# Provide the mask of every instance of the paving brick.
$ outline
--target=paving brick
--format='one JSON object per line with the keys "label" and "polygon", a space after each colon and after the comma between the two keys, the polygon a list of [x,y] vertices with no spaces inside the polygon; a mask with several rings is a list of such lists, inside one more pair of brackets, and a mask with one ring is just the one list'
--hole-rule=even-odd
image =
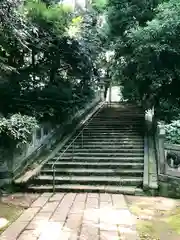
{"label": "paving brick", "polygon": [[89,198],[88,196],[86,203],[86,208],[98,208],[99,206],[99,199],[97,198]]}
{"label": "paving brick", "polygon": [[[112,195],[113,203],[111,206],[110,195],[103,194],[100,199],[93,195],[90,198],[88,193],[87,200],[84,194],[71,194],[60,195],[56,194],[49,199],[50,195],[46,196],[44,195],[40,197],[41,201],[35,203],[34,206],[28,209],[7,229],[3,233],[0,237],[1,240],[68,240],[117,240],[139,240],[135,226],[135,220],[127,207],[124,197],[121,195]],[[43,209],[38,205],[42,200],[42,198],[46,199]],[[47,202],[48,198],[50,202]],[[100,207],[98,206],[100,201]]]}
{"label": "paving brick", "polygon": [[51,217],[51,221],[65,222],[66,219],[69,212],[74,201],[76,195],[74,194],[66,194]]}
{"label": "paving brick", "polygon": [[74,232],[71,232],[71,234],[69,238],[67,239],[70,240],[79,240],[79,236],[78,233]]}
{"label": "paving brick", "polygon": [[116,231],[100,231],[100,240],[120,240],[119,235],[118,237],[118,232]]}
{"label": "paving brick", "polygon": [[38,235],[34,233],[36,232],[32,230],[25,230],[18,238],[17,240],[37,240],[38,239]]}
{"label": "paving brick", "polygon": [[75,201],[78,202],[85,202],[87,195],[86,193],[81,193],[83,194],[77,194],[76,197]]}
{"label": "paving brick", "polygon": [[100,202],[110,202],[111,203],[112,202],[111,195],[109,194],[100,194]]}
{"label": "paving brick", "polygon": [[99,199],[99,194],[97,193],[88,193],[88,198],[95,198]]}
{"label": "paving brick", "polygon": [[76,194],[66,194],[59,205],[57,209],[58,212],[60,208],[60,210],[63,209],[70,209],[73,204],[74,200],[75,200]]}
{"label": "paving brick", "polygon": [[85,202],[84,201],[80,202],[76,202],[76,200],[73,204],[73,205],[70,210],[70,213],[77,213],[75,212],[80,213],[78,212],[83,212],[83,211],[85,207]]}
{"label": "paving brick", "polygon": [[83,223],[90,222],[95,223],[93,224],[98,224],[99,220],[99,213],[98,209],[87,209],[84,211],[83,222]]}
{"label": "paving brick", "polygon": [[27,224],[27,222],[18,222],[16,221],[10,225],[2,234],[0,237],[1,240],[13,240],[17,239],[17,238],[25,228]]}
{"label": "paving brick", "polygon": [[134,220],[129,210],[124,209],[120,210],[112,209],[105,209],[101,211],[100,218],[100,222],[103,223],[109,224],[126,225],[132,225],[134,224]]}
{"label": "paving brick", "polygon": [[55,212],[50,219],[51,221],[60,222],[65,222],[66,219],[68,214],[68,210],[67,212],[62,212],[64,213],[59,212]]}
{"label": "paving brick", "polygon": [[32,220],[28,225],[26,228],[26,230],[38,230],[44,228],[49,220],[47,219],[37,219],[39,220],[36,219],[34,220]]}
{"label": "paving brick", "polygon": [[45,213],[38,213],[26,227],[25,230],[30,230],[35,232],[37,236],[38,234],[38,237],[46,226],[47,222],[48,223],[51,213],[43,212]]}
{"label": "paving brick", "polygon": [[43,207],[40,212],[40,213],[43,212],[49,212],[53,213],[59,204],[59,203],[55,201],[56,202],[47,202]]}
{"label": "paving brick", "polygon": [[112,231],[110,232],[114,231],[118,231],[117,225],[115,224],[108,223],[104,222],[101,222],[99,225],[99,229],[102,231]]}
{"label": "paving brick", "polygon": [[66,194],[62,193],[57,193],[53,195],[52,195],[49,200],[49,202],[56,201],[58,201],[60,204],[60,202],[64,196]]}
{"label": "paving brick", "polygon": [[67,221],[65,223],[65,227],[71,230],[78,230],[80,228],[82,219],[82,214],[72,214],[68,215]]}
{"label": "paving brick", "polygon": [[123,209],[127,209],[128,207],[126,202],[124,198],[124,195],[120,194],[122,195],[116,194],[112,194],[112,197],[113,207],[119,209],[117,208]]}
{"label": "paving brick", "polygon": [[42,196],[39,197],[45,197],[49,199],[49,198],[54,194],[52,193],[47,192],[46,194],[46,192],[40,195]]}
{"label": "paving brick", "polygon": [[83,224],[81,230],[79,240],[98,240],[99,238],[99,232],[98,225],[92,224],[93,223],[89,223],[87,224]]}
{"label": "paving brick", "polygon": [[28,222],[32,220],[38,212],[39,210],[39,208],[30,208],[26,210],[25,210],[17,220],[17,222]]}
{"label": "paving brick", "polygon": [[111,208],[112,210],[112,202],[100,202],[100,209],[107,208]]}
{"label": "paving brick", "polygon": [[56,222],[52,222],[50,221],[46,226],[46,227],[43,231],[38,239],[41,240],[66,240],[64,239],[68,240],[68,239],[70,236],[70,232],[66,231],[66,232],[62,230],[62,228],[61,224]]}
{"label": "paving brick", "polygon": [[44,206],[47,201],[48,203],[49,197],[45,196],[40,196],[36,201],[35,200],[31,206],[31,208],[38,207],[43,207]]}
{"label": "paving brick", "polygon": [[52,213],[50,212],[38,212],[34,218],[32,219],[35,220],[47,220],[51,217]]}

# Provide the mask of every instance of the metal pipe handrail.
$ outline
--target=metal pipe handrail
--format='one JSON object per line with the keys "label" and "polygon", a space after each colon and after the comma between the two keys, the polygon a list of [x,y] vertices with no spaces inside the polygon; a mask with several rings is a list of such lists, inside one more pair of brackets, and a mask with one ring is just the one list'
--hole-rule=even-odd
{"label": "metal pipe handrail", "polygon": [[[87,125],[86,123],[78,134],[65,149],[59,156],[53,164],[52,166],[53,174],[53,192],[55,192],[55,165],[69,148],[70,147],[72,146],[78,137],[82,134],[84,130],[92,120],[93,118],[92,116],[96,116],[100,111],[102,107],[104,104],[104,102],[96,113],[92,115],[88,121],[87,119]],[[73,153],[74,155],[74,152]]]}

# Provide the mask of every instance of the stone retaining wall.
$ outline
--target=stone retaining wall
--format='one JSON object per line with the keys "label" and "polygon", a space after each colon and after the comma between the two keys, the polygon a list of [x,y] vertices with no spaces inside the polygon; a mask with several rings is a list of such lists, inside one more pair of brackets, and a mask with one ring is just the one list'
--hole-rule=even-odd
{"label": "stone retaining wall", "polygon": [[170,153],[177,154],[177,156],[180,156],[180,145],[170,144],[169,144],[165,142],[164,145],[164,157],[161,156],[161,160],[165,161],[164,162],[164,166],[163,171],[159,171],[158,175],[159,189],[159,195],[162,196],[167,197],[180,198],[180,167],[173,167],[173,163],[168,164],[167,159],[167,154]]}
{"label": "stone retaining wall", "polygon": [[77,112],[73,117],[66,122],[58,126],[54,130],[51,125],[52,124],[47,123],[43,124],[39,129],[35,129],[32,134],[31,142],[25,145],[21,145],[18,149],[15,149],[13,153],[9,154],[10,153],[5,153],[3,149],[0,149],[0,188],[4,184],[11,181],[14,178],[18,176],[30,165],[38,161],[38,159],[41,155],[50,153],[52,147],[56,145],[63,137],[65,135],[72,131],[79,121],[99,103],[101,99],[101,94],[102,93],[98,92],[95,99],[94,99],[89,103],[82,109]]}
{"label": "stone retaining wall", "polygon": [[164,175],[160,174],[159,177],[159,195],[165,197],[180,198],[180,178],[172,176]]}

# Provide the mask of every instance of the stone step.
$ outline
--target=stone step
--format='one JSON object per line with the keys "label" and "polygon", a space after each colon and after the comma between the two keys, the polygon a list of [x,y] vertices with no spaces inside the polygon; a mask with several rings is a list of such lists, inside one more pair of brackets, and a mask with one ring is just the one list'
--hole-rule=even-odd
{"label": "stone step", "polygon": [[[135,195],[140,195],[140,196],[144,195],[143,190],[140,188],[135,187],[131,186],[119,186],[101,185],[95,185],[97,186],[74,184],[62,184],[60,185],[55,185],[55,192],[81,192],[108,193],[120,194]],[[53,192],[53,188],[52,184],[48,185],[41,185],[37,186],[33,185],[30,185],[27,190],[30,192],[37,192],[41,193],[46,192]]]}
{"label": "stone step", "polygon": [[145,118],[145,114],[143,113],[144,114],[140,113],[137,113],[137,114],[133,112],[114,112],[116,113],[110,112],[100,112],[96,115],[94,115],[93,120],[99,120],[99,119],[103,121],[105,121],[110,119],[115,120],[119,119],[123,121],[124,119],[133,120],[139,119],[143,120]]}
{"label": "stone step", "polygon": [[83,133],[83,137],[82,135],[78,137],[78,139],[82,139],[82,137],[86,139],[93,138],[91,139],[96,138],[109,138],[124,139],[130,139],[128,138],[137,139],[142,139],[144,137],[143,134],[138,133],[140,134],[135,133],[137,134],[118,133],[114,133],[110,132],[108,133]]}
{"label": "stone step", "polygon": [[85,131],[84,129],[83,133],[83,137],[84,136],[88,135],[86,136],[100,135],[98,134],[102,135],[106,135],[121,136],[136,136],[141,135],[141,133],[136,131],[122,131],[110,130],[100,131],[102,130],[96,131]]}
{"label": "stone step", "polygon": [[93,121],[99,120],[103,121],[107,121],[112,119],[112,120],[116,121],[118,120],[122,121],[127,120],[131,121],[138,120],[144,120],[144,116],[145,116],[144,114],[136,115],[136,113],[123,113],[123,112],[116,114],[118,113],[112,114],[108,113],[104,113],[100,112],[100,113],[95,116],[94,115]]}
{"label": "stone step", "polygon": [[[118,139],[116,140],[115,138],[107,139],[101,139],[97,140],[96,138],[92,139],[87,140],[87,138],[85,141],[83,140],[84,147],[86,145],[99,145],[101,142],[102,146],[103,146],[107,145],[111,147],[112,146],[116,145],[120,147],[120,146],[122,147],[131,145],[129,146],[131,146],[135,144],[138,145],[142,146],[144,144],[144,140],[143,138],[139,139],[135,140],[137,139],[133,140],[134,141],[127,139],[129,140]],[[75,146],[77,143],[77,145],[81,145],[82,143],[82,139],[78,138],[75,142]]]}
{"label": "stone step", "polygon": [[[74,144],[74,148],[81,149],[83,145],[84,150],[85,149],[113,149],[111,148],[116,149],[129,149],[127,150],[136,149],[142,150],[140,149],[144,148],[143,144],[142,143],[131,145],[132,144],[128,144],[128,142],[123,145],[123,143],[120,144],[109,142],[105,144],[106,143],[102,142],[101,145],[98,143],[86,143],[82,145],[82,142],[79,142],[79,144]],[[66,149],[67,145],[66,147],[63,148]]]}
{"label": "stone step", "polygon": [[113,157],[109,157],[105,156],[101,157],[91,157],[87,156],[86,158],[78,156],[79,157],[75,156],[72,159],[72,156],[62,156],[59,154],[60,155],[56,155],[53,159],[52,157],[51,161],[56,161],[58,159],[59,159],[58,161],[74,161],[91,162],[120,162],[118,163],[127,162],[142,162],[144,161],[144,157]]}
{"label": "stone step", "polygon": [[[67,184],[74,183],[91,185],[102,184],[114,185],[121,186],[129,185],[130,186],[141,185],[143,181],[143,178],[141,177],[130,177],[122,176],[124,177],[118,176],[109,177],[107,176],[70,176],[63,175],[59,176],[55,176],[55,184]],[[53,183],[53,176],[42,175],[40,175],[35,178],[35,179],[30,180],[35,184],[39,184],[40,182],[43,184],[49,184]]]}
{"label": "stone step", "polygon": [[135,169],[143,169],[144,165],[144,162],[111,162],[113,161],[105,162],[107,161],[101,162],[95,162],[97,161],[91,162],[80,161],[76,160],[78,161],[59,161],[55,162],[53,161],[49,161],[43,165],[45,166],[43,167],[52,168],[53,166],[53,165],[58,168],[79,168],[80,166],[83,168],[104,168],[115,169],[113,168],[130,169],[128,168]]}
{"label": "stone step", "polygon": [[93,125],[85,125],[87,126],[83,129],[88,129],[95,130],[100,129],[100,130],[102,129],[107,130],[105,129],[109,130],[107,129],[120,130],[137,130],[141,129],[143,125],[142,124],[140,125],[139,123],[139,126],[135,125],[129,125],[123,126],[118,124],[120,123],[114,124],[104,124],[100,122],[99,124]]}
{"label": "stone step", "polygon": [[[75,155],[78,154],[88,153],[92,155],[93,154],[98,154],[103,153],[103,156],[106,156],[106,154],[113,154],[118,153],[116,154],[123,153],[126,155],[126,153],[131,154],[129,153],[136,154],[141,154],[141,152],[144,156],[144,150],[143,148],[139,149],[125,149],[117,148],[119,149],[112,148],[108,149],[96,148],[91,149],[81,148],[67,148],[69,149],[65,149],[60,152],[59,151],[59,155],[63,153],[64,155],[75,154]],[[66,150],[65,152],[63,151]]]}
{"label": "stone step", "polygon": [[[78,169],[70,168],[66,168],[62,169],[60,168],[56,168],[55,171],[56,176],[63,175],[83,176],[89,175],[94,176],[133,176],[143,177],[143,169],[104,169],[88,168],[90,169],[82,168],[76,168]],[[51,169],[44,169],[42,170],[41,171],[41,175],[50,175],[52,176],[54,171]]]}
{"label": "stone step", "polygon": [[[74,151],[73,156],[82,156],[86,157],[89,156],[94,157],[98,156],[97,157],[101,156],[103,157],[114,156],[125,157],[123,158],[130,157],[144,157],[144,152],[131,153],[129,152],[120,152],[122,153],[116,152],[105,152],[107,153],[99,152],[75,152]],[[64,156],[72,156],[72,153],[71,152],[68,152],[64,153]]]}
{"label": "stone step", "polygon": [[137,118],[144,118],[144,113],[139,112],[135,111],[131,110],[133,111],[126,111],[128,112],[122,111],[114,111],[116,112],[110,111],[106,111],[102,112],[102,111],[98,113],[95,117],[97,118],[100,117],[100,118],[104,117],[104,119],[109,118],[121,118],[121,119],[133,117],[134,119]]}
{"label": "stone step", "polygon": [[119,119],[119,120],[117,119],[116,121],[109,119],[111,120],[104,121],[98,120],[94,121],[90,121],[88,125],[93,126],[102,126],[100,125],[105,126],[115,126],[113,127],[119,126],[123,126],[124,123],[125,127],[127,127],[127,124],[130,125],[136,126],[137,124],[137,127],[140,127],[140,124],[142,124],[145,122],[141,120],[131,121],[125,120],[123,121]]}
{"label": "stone step", "polygon": [[95,129],[97,130],[91,129],[84,129],[82,133],[84,135],[104,134],[108,134],[117,135],[117,134],[122,135],[120,134],[129,135],[136,135],[140,134],[141,135],[143,131],[141,130],[133,130],[129,129],[127,130],[123,130],[107,129]]}
{"label": "stone step", "polygon": [[[98,144],[102,143],[100,144],[104,145],[108,144],[113,145],[119,145],[119,147],[124,146],[126,145],[135,143],[143,145],[144,143],[144,139],[143,137],[135,138],[112,138],[114,137],[106,138],[101,137],[97,136],[99,137],[94,137],[88,138],[90,137],[84,137],[83,140],[79,137],[80,138],[75,139],[74,144],[75,145],[82,145],[82,140],[84,145],[89,144]],[[66,146],[69,146],[70,142],[71,144],[73,140],[72,138],[71,141],[68,142]]]}
{"label": "stone step", "polygon": [[122,127],[118,125],[116,126],[111,126],[105,125],[107,126],[98,125],[96,126],[86,126],[88,127],[84,128],[84,131],[94,131],[92,132],[97,131],[118,131],[116,132],[120,131],[119,132],[123,131],[128,132],[128,131],[132,132],[133,131],[138,132],[138,133],[143,131],[143,127],[141,126],[138,127],[134,126],[128,126],[124,127],[124,126]]}
{"label": "stone step", "polygon": [[[84,140],[88,141],[90,140],[94,141],[94,139],[95,139],[101,142],[103,140],[114,140],[119,141],[119,140],[123,141],[127,140],[126,141],[132,140],[136,141],[137,140],[141,140],[141,141],[143,140],[143,136],[131,136],[115,135],[109,134],[103,135],[105,134],[101,134],[97,136],[96,135],[86,136],[88,135],[83,136]],[[82,137],[80,134],[78,138],[77,136],[76,142],[78,140],[80,140],[82,141]]]}
{"label": "stone step", "polygon": [[120,126],[125,125],[125,126],[130,125],[135,125],[139,126],[139,125],[144,123],[144,120],[140,119],[128,120],[130,119],[125,119],[122,121],[121,117],[120,119],[112,120],[114,119],[109,119],[102,121],[101,119],[92,121],[91,120],[88,124],[89,126],[89,124],[93,126],[94,125],[98,125],[102,124],[102,126],[107,125],[115,126],[122,125]]}

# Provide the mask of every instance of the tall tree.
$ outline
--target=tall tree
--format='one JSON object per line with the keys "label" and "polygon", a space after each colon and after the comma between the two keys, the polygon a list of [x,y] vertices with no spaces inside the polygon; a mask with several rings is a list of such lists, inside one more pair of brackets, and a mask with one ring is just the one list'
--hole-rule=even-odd
{"label": "tall tree", "polygon": [[[115,57],[114,62],[112,62],[112,71],[113,77],[121,82],[123,89],[124,97],[138,102],[146,108],[150,108],[154,106],[157,114],[159,118],[170,119],[170,111],[174,110],[177,114],[177,106],[179,103],[180,96],[177,87],[179,83],[179,73],[180,68],[179,63],[179,28],[180,24],[179,17],[179,1],[175,0],[165,1],[148,1],[148,5],[145,5],[145,1],[140,1],[135,8],[134,5],[136,1],[122,1],[118,4],[116,0],[110,0],[109,5],[109,22],[111,35],[114,41]],[[171,113],[171,117],[173,117],[173,113]]]}

